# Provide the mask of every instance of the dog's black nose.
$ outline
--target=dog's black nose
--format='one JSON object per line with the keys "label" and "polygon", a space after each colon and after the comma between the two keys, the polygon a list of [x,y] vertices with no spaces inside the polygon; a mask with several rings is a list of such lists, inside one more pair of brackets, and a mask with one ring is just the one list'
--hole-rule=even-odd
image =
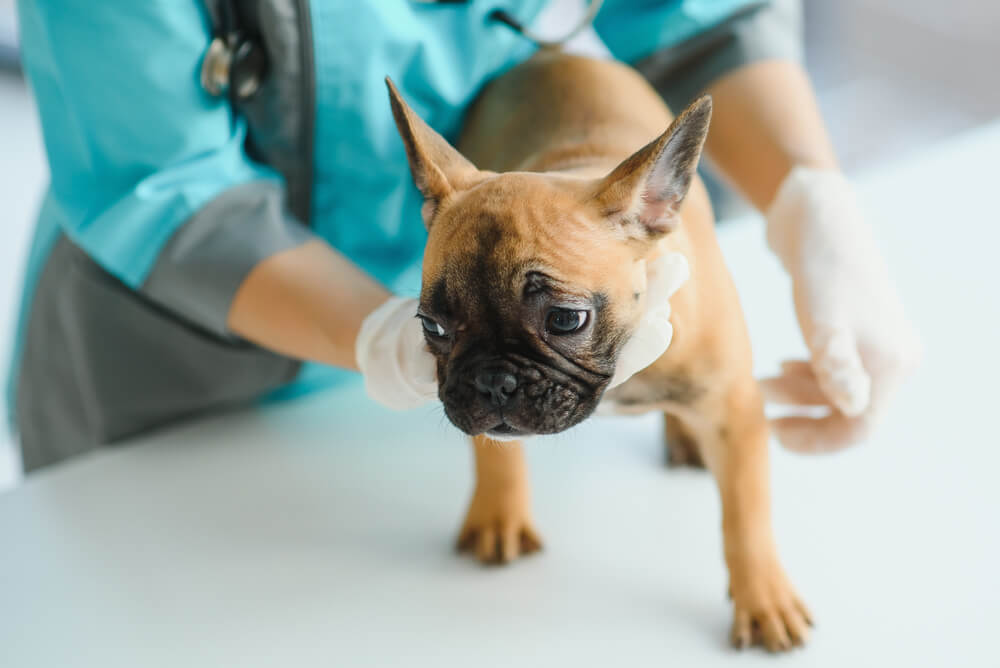
{"label": "dog's black nose", "polygon": [[494,405],[503,406],[517,387],[517,377],[507,371],[492,369],[485,369],[477,374],[474,383],[477,390],[484,395],[490,396]]}

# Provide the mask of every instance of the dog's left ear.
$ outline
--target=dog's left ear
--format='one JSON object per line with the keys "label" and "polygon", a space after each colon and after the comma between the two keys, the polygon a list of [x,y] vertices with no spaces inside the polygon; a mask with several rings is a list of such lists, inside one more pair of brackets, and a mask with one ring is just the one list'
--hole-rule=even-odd
{"label": "dog's left ear", "polygon": [[675,229],[679,223],[678,212],[690,186],[708,132],[712,109],[712,102],[710,96],[703,96],[694,102],[679,116],[675,119],[666,132],[631,156],[600,181],[592,199],[598,204],[601,215],[624,227],[627,234],[641,240],[657,239]]}
{"label": "dog's left ear", "polygon": [[429,228],[441,202],[452,193],[465,187],[475,180],[478,170],[440,135],[431,128],[407,105],[391,80],[387,77],[385,81],[388,89],[392,110],[398,130],[404,143],[414,182],[424,197],[422,212],[425,223]]}

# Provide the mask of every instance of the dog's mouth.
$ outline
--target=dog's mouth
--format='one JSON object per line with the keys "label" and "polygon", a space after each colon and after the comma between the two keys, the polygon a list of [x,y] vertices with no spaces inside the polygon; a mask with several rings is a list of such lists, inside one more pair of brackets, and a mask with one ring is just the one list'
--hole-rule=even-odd
{"label": "dog's mouth", "polygon": [[491,438],[500,441],[509,441],[526,436],[531,436],[534,432],[529,429],[524,429],[517,425],[516,421],[512,420],[501,411],[500,416],[500,421],[488,429],[484,430],[484,433]]}
{"label": "dog's mouth", "polygon": [[511,424],[505,419],[501,418],[499,423],[485,431],[487,436],[500,440],[510,440],[530,435],[532,432],[517,427]]}

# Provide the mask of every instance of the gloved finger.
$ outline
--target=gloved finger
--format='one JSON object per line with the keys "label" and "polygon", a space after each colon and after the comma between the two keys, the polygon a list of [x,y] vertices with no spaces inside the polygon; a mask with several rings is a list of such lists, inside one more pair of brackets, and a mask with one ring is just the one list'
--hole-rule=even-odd
{"label": "gloved finger", "polygon": [[821,418],[813,418],[797,416],[774,419],[770,423],[775,435],[783,447],[791,451],[806,454],[813,454],[833,452],[843,449],[863,439],[868,434],[868,421],[862,418],[850,418],[838,412]]}
{"label": "gloved finger", "polygon": [[364,385],[369,397],[394,410],[405,410],[417,407],[435,398],[437,390],[433,355],[428,351],[420,323],[416,320],[417,304],[415,299],[391,297],[364,319],[355,343],[355,355],[359,369],[364,377]]}
{"label": "gloved finger", "polygon": [[871,379],[862,362],[854,335],[846,328],[825,328],[816,330],[810,338],[809,345],[812,355],[812,366],[819,385],[830,401],[840,412],[849,417],[860,415],[869,406],[871,393]]}
{"label": "gloved finger", "polygon": [[809,377],[816,378],[813,370],[811,361],[807,360],[799,359],[797,360],[786,360],[781,363],[781,375],[805,375]]}
{"label": "gloved finger", "polygon": [[623,346],[619,356],[615,372],[609,384],[609,389],[623,383],[636,373],[647,367],[664,354],[671,342],[673,329],[669,319],[669,310],[649,313],[641,322],[635,333]]}
{"label": "gloved finger", "polygon": [[414,393],[421,396],[434,396],[437,392],[437,360],[427,347],[422,330],[423,326],[417,318],[412,318],[404,323],[404,329],[411,330],[399,338],[401,363],[406,381],[411,387]]}
{"label": "gloved finger", "polygon": [[771,377],[762,379],[758,382],[766,402],[784,405],[799,406],[830,406],[830,400],[819,385],[817,380],[810,370],[808,376],[798,373],[786,373],[780,376]]}
{"label": "gloved finger", "polygon": [[647,308],[653,308],[660,305],[666,304],[669,299],[690,277],[690,269],[689,264],[685,256],[677,252],[668,252],[649,262],[647,269]]}

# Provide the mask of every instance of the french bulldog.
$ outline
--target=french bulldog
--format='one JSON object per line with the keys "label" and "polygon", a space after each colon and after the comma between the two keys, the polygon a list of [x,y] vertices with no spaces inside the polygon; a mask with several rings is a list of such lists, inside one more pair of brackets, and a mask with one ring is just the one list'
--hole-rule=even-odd
{"label": "french bulldog", "polygon": [[[473,438],[478,482],[457,544],[484,562],[506,562],[542,547],[532,520],[522,444],[510,438],[563,431],[589,417],[602,401],[625,412],[664,411],[669,463],[708,467],[721,493],[725,555],[734,614],[730,640],[739,647],[757,644],[781,651],[806,641],[811,615],[789,582],[778,557],[770,519],[768,433],[761,394],[751,372],[750,345],[738,297],[717,243],[709,197],[695,170],[709,129],[712,105],[708,96],[696,100],[675,119],[655,90],[636,71],[624,65],[545,49],[486,86],[469,111],[457,150],[415,114],[388,79],[391,105],[416,185],[424,197],[422,216],[428,230],[419,308],[429,350],[436,356],[440,398],[450,421]],[[686,256],[692,277],[670,300],[674,338],[664,356],[625,383],[606,393],[620,349],[632,334],[645,307],[648,262],[669,250]]]}

